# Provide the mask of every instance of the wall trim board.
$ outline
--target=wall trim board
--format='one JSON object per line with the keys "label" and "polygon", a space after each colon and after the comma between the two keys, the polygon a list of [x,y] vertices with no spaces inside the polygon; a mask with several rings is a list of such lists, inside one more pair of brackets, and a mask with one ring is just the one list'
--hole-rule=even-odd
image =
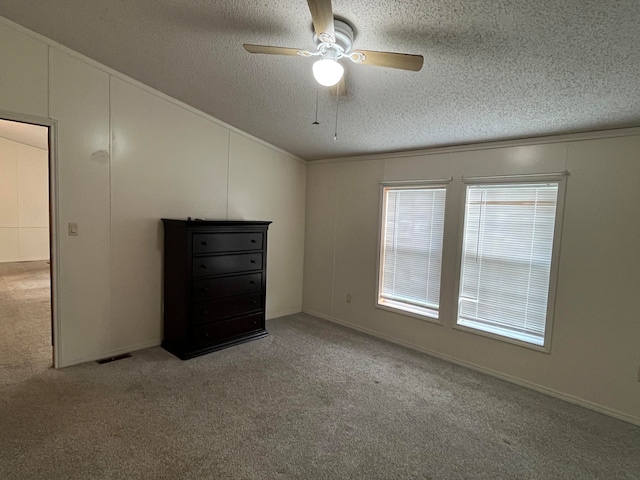
{"label": "wall trim board", "polygon": [[83,357],[77,357],[71,360],[66,361],[57,368],[65,368],[73,366],[119,355],[127,353],[133,353],[148,348],[159,347],[161,343],[161,340],[155,340],[150,342],[146,342],[100,353],[100,354]]}
{"label": "wall trim board", "polygon": [[633,417],[613,409],[567,394],[490,369],[485,368],[479,365],[461,360],[411,343],[402,341],[370,329],[327,315],[303,309],[303,313],[317,317],[390,342],[470,369],[550,396],[629,423],[635,425],[640,426],[640,418]]}
{"label": "wall trim board", "polygon": [[169,102],[188,111],[249,139],[259,144],[306,165],[308,162],[280,148],[235,127],[220,120],[187,104],[182,102],[124,74],[102,64],[46,37],[16,23],[0,15],[0,24],[26,35],[38,41],[42,42],[51,48],[55,48],[87,64],[121,80]]}
{"label": "wall trim board", "polygon": [[559,143],[566,143],[608,138],[613,138],[640,135],[640,127],[629,127],[625,128],[588,131],[576,133],[528,137],[509,140],[491,140],[483,142],[427,148],[422,149],[370,154],[307,161],[308,165],[354,162],[361,161],[382,160],[442,154],[474,151],[526,146],[541,145]]}

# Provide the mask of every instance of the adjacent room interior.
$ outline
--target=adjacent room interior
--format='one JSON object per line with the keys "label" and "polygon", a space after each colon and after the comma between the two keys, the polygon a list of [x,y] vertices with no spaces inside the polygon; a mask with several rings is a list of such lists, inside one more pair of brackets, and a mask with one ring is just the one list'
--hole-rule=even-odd
{"label": "adjacent room interior", "polygon": [[25,123],[0,120],[0,178],[2,183],[0,202],[0,284],[0,329],[3,333],[1,338],[0,363],[6,381],[13,382],[27,374],[43,370],[53,365],[51,306],[51,280],[49,210],[49,163],[48,128]]}
{"label": "adjacent room interior", "polygon": [[[298,2],[150,2],[53,1],[36,7],[10,0],[0,8],[0,478],[41,478],[636,478],[640,469],[640,331],[635,298],[640,287],[640,86],[639,4],[628,0],[611,5],[580,1],[482,5],[465,2]],[[231,277],[257,283],[237,296],[249,300],[241,313],[266,324],[254,340],[209,352],[202,348],[164,349],[166,308],[188,311],[194,288],[209,302],[208,289]],[[167,269],[166,220],[188,221],[187,229],[199,227],[196,219],[269,225],[256,244],[193,247],[193,231],[176,248],[176,264]],[[215,334],[218,323],[204,310],[170,326],[177,341]],[[256,265],[211,275],[209,267],[229,252]],[[333,86],[322,86],[313,63],[323,61],[339,71]],[[180,282],[166,282],[167,272],[178,270]],[[168,308],[167,287],[179,292]]]}

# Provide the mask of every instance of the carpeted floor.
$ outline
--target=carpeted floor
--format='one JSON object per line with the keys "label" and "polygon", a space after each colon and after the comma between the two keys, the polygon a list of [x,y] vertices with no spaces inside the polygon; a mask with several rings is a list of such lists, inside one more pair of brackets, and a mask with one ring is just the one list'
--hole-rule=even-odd
{"label": "carpeted floor", "polygon": [[[40,368],[10,369],[3,363],[0,402],[0,479],[433,479],[640,479],[640,428],[564,402],[350,330],[301,313],[268,321],[269,337],[183,362],[158,347],[134,353],[133,357],[101,365],[89,363],[57,371],[40,364]],[[2,313],[3,338],[7,314]],[[3,339],[2,349],[12,342]]]}
{"label": "carpeted floor", "polygon": [[0,263],[0,388],[7,384],[19,382],[52,366],[50,278],[50,267],[46,261],[35,261],[33,262]]}

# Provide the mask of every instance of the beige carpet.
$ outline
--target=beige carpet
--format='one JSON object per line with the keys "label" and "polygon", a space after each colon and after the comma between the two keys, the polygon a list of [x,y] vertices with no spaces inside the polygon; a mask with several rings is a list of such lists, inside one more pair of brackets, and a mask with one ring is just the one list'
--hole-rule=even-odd
{"label": "beige carpet", "polygon": [[19,382],[52,366],[51,328],[50,266],[45,260],[35,262],[0,263],[0,388],[3,384]]}
{"label": "beige carpet", "polygon": [[90,363],[61,370],[46,368],[4,369],[0,398],[0,479],[476,479],[640,479],[640,428],[303,314],[268,321],[269,337],[183,362],[158,347],[134,353],[133,357],[101,365]]}

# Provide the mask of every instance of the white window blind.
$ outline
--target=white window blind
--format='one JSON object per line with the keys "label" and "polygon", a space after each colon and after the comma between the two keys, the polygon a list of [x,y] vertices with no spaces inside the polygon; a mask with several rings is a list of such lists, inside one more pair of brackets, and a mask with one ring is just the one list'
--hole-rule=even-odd
{"label": "white window blind", "polygon": [[378,298],[379,305],[403,310],[414,314],[438,318],[446,190],[443,186],[426,186],[424,187],[384,187],[383,192],[383,223],[381,249],[381,267]]}
{"label": "white window blind", "polygon": [[464,326],[538,345],[544,345],[554,233],[558,196],[558,183],[515,183],[511,184],[487,184],[467,185],[457,324]]}

